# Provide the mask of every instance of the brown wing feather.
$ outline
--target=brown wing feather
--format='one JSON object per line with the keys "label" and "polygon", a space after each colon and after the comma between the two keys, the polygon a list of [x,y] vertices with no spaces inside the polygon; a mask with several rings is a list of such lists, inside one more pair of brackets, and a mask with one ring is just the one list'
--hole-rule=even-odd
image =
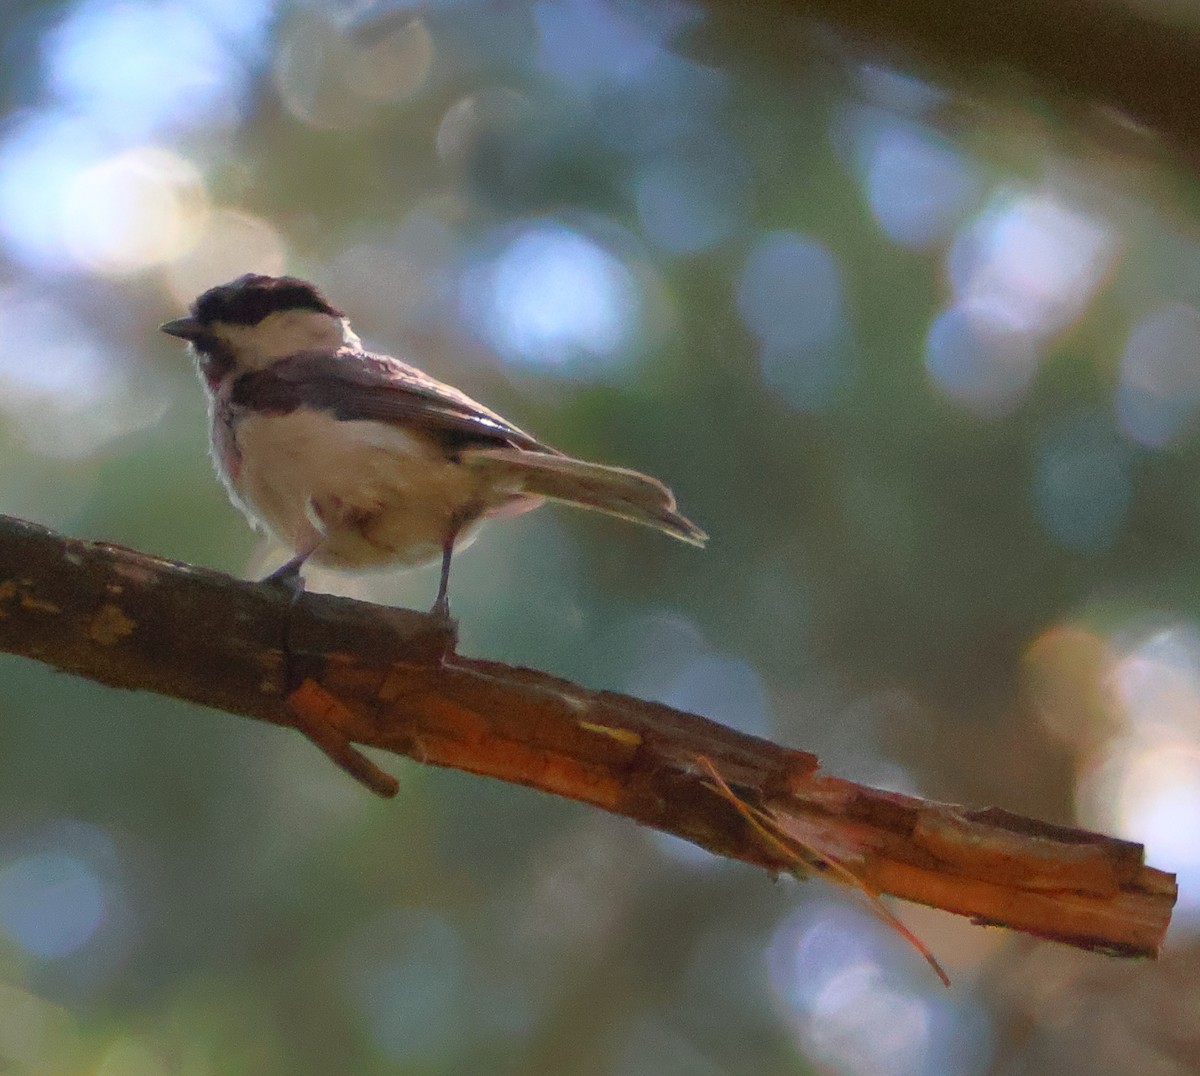
{"label": "brown wing feather", "polygon": [[235,407],[286,414],[302,406],[331,412],[343,420],[370,420],[420,429],[453,445],[488,444],[514,446],[528,451],[558,455],[555,451],[463,393],[394,358],[354,351],[300,353],[277,361],[265,369],[244,374],[235,382],[231,400]]}

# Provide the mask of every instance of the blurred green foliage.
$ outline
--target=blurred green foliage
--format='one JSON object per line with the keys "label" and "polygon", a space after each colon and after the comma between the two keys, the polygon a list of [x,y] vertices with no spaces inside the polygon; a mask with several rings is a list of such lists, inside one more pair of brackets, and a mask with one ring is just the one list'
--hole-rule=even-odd
{"label": "blurred green foliage", "polygon": [[[1140,642],[1173,631],[1186,657],[1172,667],[1194,694],[1200,390],[1189,320],[1200,300],[1194,180],[1078,142],[1039,104],[997,77],[994,108],[878,65],[801,19],[791,65],[762,62],[776,25],[715,23],[701,59],[674,45],[693,8],[581,0],[424,6],[155,4],[10,4],[0,15],[0,445],[0,512],[244,575],[275,564],[226,499],[207,462],[203,397],[183,356],[154,329],[207,283],[274,264],[318,281],[372,346],[411,357],[564,450],[660,475],[713,538],[703,555],[609,520],[552,508],[493,526],[455,566],[454,598],[465,651],[675,703],[820,754],[830,771],[912,792],[1128,831],[1149,813],[1086,791],[1113,726],[1081,718]],[[1015,1014],[1052,1018],[1010,982],[1029,966],[1078,985],[1079,1009],[1119,1012],[1104,970],[934,916],[917,924],[958,981],[943,995],[918,957],[839,897],[712,861],[613,819],[519,789],[403,763],[398,801],[378,803],[294,736],[154,697],[117,693],[0,656],[0,1064],[14,1072],[122,1074],[414,1073],[641,1074],[1120,1072],[1164,1031],[1128,1033],[1111,1060],[1079,1047],[1078,1020],[1023,1042]],[[193,179],[151,177],[175,216],[105,201],[90,167],[148,145],[195,169]],[[314,574],[310,586],[423,608],[436,581],[425,571],[360,577]],[[82,114],[103,143],[78,177],[27,130]],[[1043,667],[1038,641],[1067,626],[1112,651],[1102,662]],[[174,87],[210,42],[227,101],[200,80]],[[81,189],[114,232],[94,237],[63,206]],[[933,325],[960,309],[979,321],[938,352]],[[176,250],[148,242],[170,226],[196,232]],[[1167,844],[1180,869],[1200,863],[1194,843]],[[1050,721],[1031,666],[1057,684]],[[1184,822],[1166,806],[1154,818],[1173,834]],[[752,288],[747,266],[759,255],[769,267]],[[1139,324],[1159,343],[1135,348]]]}

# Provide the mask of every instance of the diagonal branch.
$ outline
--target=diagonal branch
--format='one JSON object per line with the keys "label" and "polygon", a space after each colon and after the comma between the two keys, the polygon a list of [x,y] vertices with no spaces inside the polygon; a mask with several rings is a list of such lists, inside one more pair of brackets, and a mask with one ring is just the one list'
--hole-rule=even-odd
{"label": "diagonal branch", "polygon": [[[1200,111],[1183,87],[1194,87],[1200,79],[1200,25],[1192,9],[1122,0],[768,0],[705,0],[705,7],[718,18],[717,31],[745,37],[758,57],[796,55],[798,36],[790,31],[805,19],[817,18],[843,30],[852,40],[868,42],[937,77],[977,89],[996,88],[999,73],[1016,73],[1027,95],[1030,87],[1047,99],[1072,109],[1076,118],[1095,122],[1114,115],[1160,137],[1194,166],[1200,149]],[[1108,122],[1110,134],[1121,126]]]}
{"label": "diagonal branch", "polygon": [[[731,730],[700,717],[619,694],[593,691],[540,672],[457,656],[452,629],[423,614],[309,593],[294,605],[279,589],[148,556],[122,547],[67,538],[32,524],[0,516],[0,651],[20,654],[110,686],[148,690],[305,731],[341,764],[386,795],[391,781],[350,746],[350,740],[434,764],[499,778],[587,803],[692,841],[714,852],[774,870],[850,871],[868,892],[886,893],[1091,950],[1129,956],[1157,953],[1177,894],[1173,876],[1144,866],[1142,846],[989,809],[973,810],[872,789],[819,773],[816,756]],[[303,679],[300,693],[284,687],[290,673]],[[313,717],[313,694],[332,703]]]}

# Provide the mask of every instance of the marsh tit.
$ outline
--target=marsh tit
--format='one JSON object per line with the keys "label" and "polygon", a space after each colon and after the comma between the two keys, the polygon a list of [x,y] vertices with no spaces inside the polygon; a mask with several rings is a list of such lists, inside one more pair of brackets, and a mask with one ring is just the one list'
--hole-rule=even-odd
{"label": "marsh tit", "polygon": [[416,565],[441,558],[441,576],[434,612],[448,617],[448,579],[452,554],[484,520],[524,512],[549,499],[599,511],[653,528],[695,546],[704,546],[707,535],[677,511],[673,493],[659,481],[635,471],[574,459],[544,444],[458,390],[393,357],[366,352],[343,313],[331,305],[314,285],[296,278],[248,274],[202,293],[187,316],[162,324],[161,331],[188,342],[209,399],[212,458],[231,498],[254,525],[263,527],[292,550],[294,557],[270,577],[299,586],[299,571],[306,561],[342,569]]}

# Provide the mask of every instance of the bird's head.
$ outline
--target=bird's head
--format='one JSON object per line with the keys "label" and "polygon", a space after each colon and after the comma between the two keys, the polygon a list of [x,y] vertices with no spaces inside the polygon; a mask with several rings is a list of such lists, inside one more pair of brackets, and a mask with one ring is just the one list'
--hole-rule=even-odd
{"label": "bird's head", "polygon": [[160,325],[163,332],[189,342],[206,383],[212,387],[231,376],[264,368],[279,359],[300,352],[362,346],[342,312],[331,305],[313,284],[296,278],[246,274],[231,282],[207,290],[192,305],[190,315]]}

